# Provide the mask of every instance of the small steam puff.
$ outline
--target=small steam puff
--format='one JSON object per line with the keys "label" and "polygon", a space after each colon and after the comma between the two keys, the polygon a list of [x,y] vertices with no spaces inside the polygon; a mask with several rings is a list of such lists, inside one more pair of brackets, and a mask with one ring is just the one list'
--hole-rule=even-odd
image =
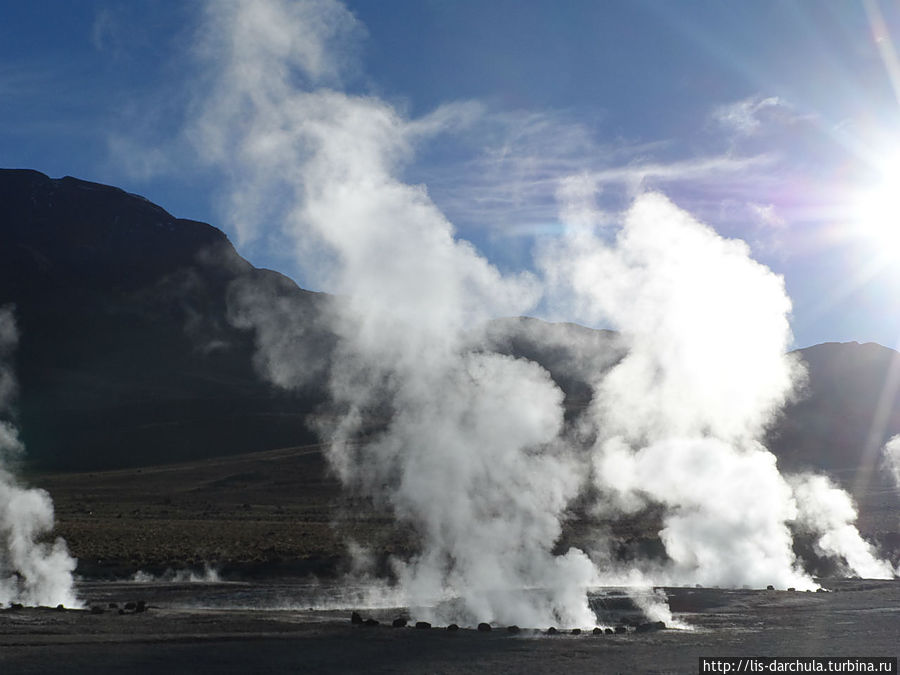
{"label": "small steam puff", "polygon": [[900,435],[895,435],[882,448],[883,463],[888,473],[891,477],[896,488],[900,490]]}
{"label": "small steam puff", "polygon": [[166,570],[160,575],[156,575],[139,569],[129,580],[136,583],[144,583],[148,584],[161,582],[180,583],[219,583],[221,580],[218,570],[206,563],[202,573],[191,569],[183,569],[175,570],[170,568]]}
{"label": "small steam puff", "polygon": [[[821,552],[843,557],[855,574],[887,573],[856,533],[842,491],[813,477],[783,478],[773,456],[758,441],[803,374],[801,366],[787,355],[790,305],[780,278],[752,259],[744,242],[723,239],[655,192],[637,196],[613,244],[592,228],[593,192],[591,186],[560,191],[561,211],[578,221],[568,235],[540,253],[543,282],[530,275],[504,276],[461,239],[421,186],[409,186],[398,179],[418,144],[439,132],[464,124],[472,108],[449,105],[421,119],[408,119],[383,101],[320,87],[340,83],[340,42],[360,31],[355,19],[339,2],[269,2],[209,3],[205,54],[210,71],[192,136],[210,163],[228,162],[233,222],[246,239],[257,235],[262,217],[286,224],[280,236],[292,242],[298,262],[311,281],[341,296],[330,308],[331,329],[339,336],[328,376],[337,415],[322,423],[331,463],[343,483],[387,505],[419,534],[420,554],[393,564],[408,606],[427,607],[435,619],[582,626],[594,624],[585,589],[601,583],[683,583],[816,586],[794,558],[790,523],[818,532]],[[529,312],[543,294],[582,322],[611,324],[621,331],[627,352],[593,374],[593,402],[575,430],[564,424],[562,393],[539,365],[489,352],[488,318]],[[652,505],[662,506],[667,564],[626,569],[597,564],[579,549],[556,554],[566,508],[589,486],[603,497],[594,510],[610,516]],[[299,386],[309,374],[273,326],[288,325],[254,303],[232,307],[234,321],[258,328],[259,369],[283,386]],[[643,593],[646,613],[670,618],[656,593]],[[239,298],[258,297],[244,287]]]}
{"label": "small steam puff", "polygon": [[[69,555],[65,542],[59,537],[51,544],[42,541],[54,526],[53,506],[49,494],[45,490],[24,488],[18,485],[14,477],[4,466],[21,453],[23,449],[15,428],[8,419],[0,419],[0,604],[16,602],[28,605],[54,606],[60,604],[72,608],[81,606],[74,592],[73,572],[77,562]],[[17,342],[17,332],[12,308],[3,306],[0,310],[0,416],[7,414],[16,392],[15,381],[8,362]]]}

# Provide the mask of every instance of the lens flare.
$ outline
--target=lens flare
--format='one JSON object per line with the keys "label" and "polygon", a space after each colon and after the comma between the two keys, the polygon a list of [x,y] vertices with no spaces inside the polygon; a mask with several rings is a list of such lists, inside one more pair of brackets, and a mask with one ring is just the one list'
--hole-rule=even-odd
{"label": "lens flare", "polygon": [[894,259],[900,257],[900,149],[890,154],[878,164],[878,178],[874,184],[860,192],[856,198],[854,225],[857,234],[877,249],[879,255]]}

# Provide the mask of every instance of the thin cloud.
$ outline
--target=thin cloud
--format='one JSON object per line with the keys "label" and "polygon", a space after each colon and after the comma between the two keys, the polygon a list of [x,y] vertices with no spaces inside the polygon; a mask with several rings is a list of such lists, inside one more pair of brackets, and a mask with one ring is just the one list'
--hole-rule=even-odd
{"label": "thin cloud", "polygon": [[712,151],[708,155],[677,157],[675,144],[666,139],[652,142],[601,142],[586,125],[562,113],[486,113],[467,133],[482,140],[480,149],[464,159],[440,166],[424,168],[421,173],[432,197],[454,222],[465,227],[486,229],[494,235],[507,236],[530,235],[557,221],[557,193],[573,176],[591,184],[598,206],[595,220],[608,221],[641,191],[650,187],[676,189],[690,185],[695,190],[699,184],[712,193],[730,193],[737,178],[752,184],[769,179],[764,176],[780,158],[771,153],[759,153],[746,156]]}
{"label": "thin cloud", "polygon": [[715,108],[712,114],[713,119],[720,125],[743,135],[750,135],[756,133],[761,128],[765,114],[774,110],[790,110],[789,106],[781,99],[777,97],[768,97],[764,98],[757,96]]}
{"label": "thin cloud", "polygon": [[95,16],[91,31],[91,43],[97,51],[104,52],[110,52],[117,53],[121,46],[121,42],[118,36],[117,21],[112,11],[109,7],[103,7],[98,10]]}
{"label": "thin cloud", "polygon": [[117,132],[112,132],[107,138],[107,146],[109,155],[116,158],[116,166],[131,179],[145,181],[170,173],[176,168],[172,159],[173,155],[170,149],[137,140]]}

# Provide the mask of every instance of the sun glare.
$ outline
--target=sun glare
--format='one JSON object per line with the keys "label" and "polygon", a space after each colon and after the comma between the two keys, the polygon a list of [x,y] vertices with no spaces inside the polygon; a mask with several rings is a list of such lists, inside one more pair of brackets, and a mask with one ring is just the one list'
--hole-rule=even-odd
{"label": "sun glare", "polygon": [[879,176],[874,184],[861,192],[858,196],[855,209],[855,221],[859,235],[881,249],[882,254],[892,257],[900,257],[900,151],[897,151],[878,164]]}

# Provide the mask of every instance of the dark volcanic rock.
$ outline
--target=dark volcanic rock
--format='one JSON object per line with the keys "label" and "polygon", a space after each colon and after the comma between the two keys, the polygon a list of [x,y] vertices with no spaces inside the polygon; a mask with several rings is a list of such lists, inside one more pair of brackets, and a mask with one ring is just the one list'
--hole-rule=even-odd
{"label": "dark volcanic rock", "polygon": [[429,629],[432,627],[430,623],[425,621],[418,621],[415,625],[416,630],[417,629]]}
{"label": "dark volcanic rock", "polygon": [[484,622],[478,624],[477,629],[480,632],[490,632],[492,629],[491,624]]}
{"label": "dark volcanic rock", "polygon": [[511,625],[507,627],[507,632],[513,634],[517,634],[521,631],[520,630],[519,626],[515,625]]}
{"label": "dark volcanic rock", "polygon": [[315,439],[305,424],[306,415],[325,397],[321,378],[286,393],[264,382],[254,365],[254,333],[245,326],[235,327],[245,315],[240,302],[252,302],[256,311],[264,311],[268,304],[286,309],[277,330],[286,337],[303,332],[303,344],[327,361],[332,338],[313,326],[325,296],[304,291],[278,273],[256,269],[238,255],[222,232],[208,224],[175,218],[147,200],[112,187],[71,178],[53,179],[32,170],[0,170],[0,306],[13,303],[20,336],[15,365],[20,386],[19,423],[30,463],[45,469],[97,469],[162,463],[304,444]]}
{"label": "dark volcanic rock", "polygon": [[380,625],[379,621],[376,620],[372,618],[367,618],[363,623],[363,625],[370,627],[374,627]]}
{"label": "dark volcanic rock", "polygon": [[407,619],[400,617],[393,619],[392,626],[396,628],[407,627]]}
{"label": "dark volcanic rock", "polygon": [[592,631],[593,635],[602,635],[603,633],[603,629],[599,627],[595,627]]}
{"label": "dark volcanic rock", "polygon": [[657,631],[662,630],[666,628],[665,622],[661,621],[657,621],[655,622],[648,622],[640,623],[636,628],[636,632],[640,633]]}
{"label": "dark volcanic rock", "polygon": [[558,631],[555,627],[551,627],[547,630],[547,634],[550,635],[555,635],[559,632]]}
{"label": "dark volcanic rock", "polygon": [[452,632],[459,631],[459,627],[456,623],[452,623],[447,626],[447,630]]}
{"label": "dark volcanic rock", "polygon": [[363,619],[359,613],[355,611],[351,613],[351,624],[358,625],[363,623]]}

